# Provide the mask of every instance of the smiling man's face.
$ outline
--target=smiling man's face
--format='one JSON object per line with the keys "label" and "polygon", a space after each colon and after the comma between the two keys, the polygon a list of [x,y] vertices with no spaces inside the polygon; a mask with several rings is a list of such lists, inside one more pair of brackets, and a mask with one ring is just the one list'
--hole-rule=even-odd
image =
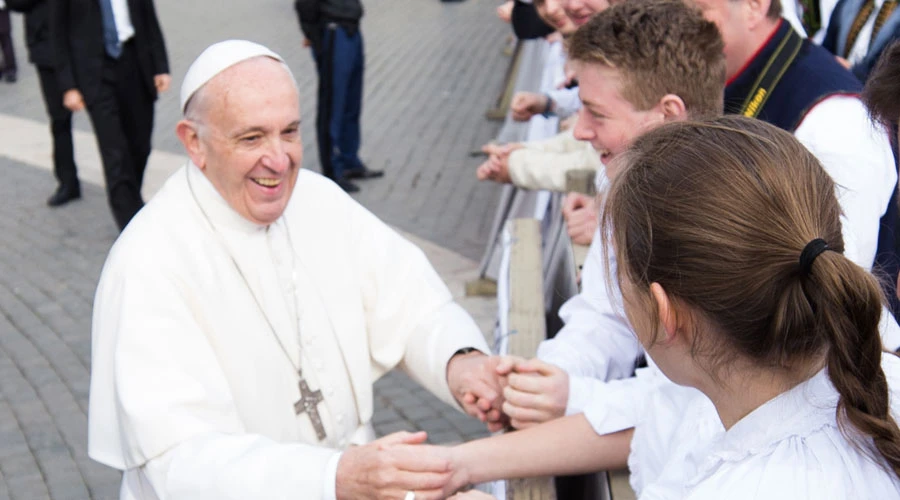
{"label": "smiling man's face", "polygon": [[284,211],[291,196],[302,161],[302,147],[299,130],[300,119],[298,91],[292,78],[284,66],[275,60],[263,57],[249,60],[235,65],[213,79],[204,90],[205,110],[200,137],[201,153],[198,165],[217,190],[235,211],[254,223],[268,225],[278,219]]}

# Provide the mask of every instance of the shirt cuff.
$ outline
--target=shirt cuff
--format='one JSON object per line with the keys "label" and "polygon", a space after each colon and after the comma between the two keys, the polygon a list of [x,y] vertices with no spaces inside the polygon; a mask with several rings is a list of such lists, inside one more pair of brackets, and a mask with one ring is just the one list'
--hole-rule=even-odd
{"label": "shirt cuff", "polygon": [[337,470],[339,461],[342,456],[342,452],[334,454],[329,460],[324,473],[324,483],[322,500],[336,500],[336,492]]}
{"label": "shirt cuff", "polygon": [[588,400],[582,411],[594,430],[599,435],[604,435],[635,427],[638,418],[637,410],[647,382],[633,377],[628,379],[605,382],[595,379],[586,379],[590,384]]}
{"label": "shirt cuff", "polygon": [[[569,395],[565,415],[567,416],[584,412],[591,398],[591,380],[585,377],[575,376],[569,376]],[[596,384],[601,381],[594,379]]]}

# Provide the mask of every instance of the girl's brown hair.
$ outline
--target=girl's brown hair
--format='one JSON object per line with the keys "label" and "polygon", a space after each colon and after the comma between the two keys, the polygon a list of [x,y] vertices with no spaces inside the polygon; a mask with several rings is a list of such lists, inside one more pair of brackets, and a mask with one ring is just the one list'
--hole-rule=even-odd
{"label": "girl's brown hair", "polygon": [[[840,215],[834,184],[818,162],[792,135],[761,121],[738,117],[722,117],[714,119],[665,125],[639,138],[622,158],[621,171],[614,182],[603,214],[604,234],[611,235],[617,257],[619,281],[647,297],[650,283],[658,282],[669,295],[698,313],[714,333],[695,336],[694,353],[712,357],[713,370],[726,367],[736,356],[764,369],[782,370],[795,374],[824,357],[829,377],[839,393],[838,422],[852,443],[861,444],[847,423],[871,439],[889,467],[900,477],[900,430],[890,414],[888,382],[881,368],[882,345],[878,328],[883,298],[878,281],[843,255]],[[817,238],[823,238],[829,247],[804,271],[798,258],[808,243]]]}

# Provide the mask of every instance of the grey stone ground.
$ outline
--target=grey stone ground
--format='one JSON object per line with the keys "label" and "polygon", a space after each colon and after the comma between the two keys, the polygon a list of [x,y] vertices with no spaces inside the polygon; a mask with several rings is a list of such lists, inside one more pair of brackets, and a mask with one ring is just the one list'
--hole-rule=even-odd
{"label": "grey stone ground", "polygon": [[[105,255],[117,235],[101,187],[85,184],[84,199],[59,210],[49,210],[43,203],[56,184],[49,173],[11,160],[0,150],[0,306],[0,499],[105,499],[117,496],[119,474],[86,458],[90,346],[90,322],[93,293]],[[497,96],[508,60],[500,53],[508,29],[495,19],[493,1],[481,0],[444,4],[434,0],[366,0],[367,14],[363,27],[367,48],[366,94],[363,127],[363,156],[370,166],[388,171],[384,179],[366,182],[357,199],[394,226],[475,260],[482,251],[498,190],[477,184],[472,173],[477,162],[466,155],[470,150],[493,137],[497,127],[482,117]],[[297,75],[303,93],[305,166],[317,170],[313,125],[315,77],[310,55],[299,46],[301,39],[290,0],[155,0],[168,46],[175,88],[158,101],[154,145],[163,151],[182,152],[172,131],[177,118],[177,87],[189,62],[209,43],[229,37],[249,38],[264,43],[284,55]],[[378,382],[374,424],[380,435],[402,429],[426,429],[434,443],[456,442],[485,434],[482,425],[442,404],[402,374],[393,373]],[[0,84],[0,115],[45,121],[35,73],[25,60],[20,17],[13,16],[21,79],[16,85]],[[78,130],[91,130],[83,113],[75,119]]]}

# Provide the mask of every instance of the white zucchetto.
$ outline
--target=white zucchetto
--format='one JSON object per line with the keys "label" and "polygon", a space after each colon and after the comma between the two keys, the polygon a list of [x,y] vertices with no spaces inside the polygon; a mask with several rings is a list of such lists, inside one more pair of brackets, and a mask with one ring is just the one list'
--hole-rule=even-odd
{"label": "white zucchetto", "polygon": [[212,45],[205,49],[190,66],[184,78],[180,93],[180,106],[183,113],[190,98],[204,85],[217,75],[226,69],[240,62],[256,57],[262,56],[269,57],[283,63],[285,62],[281,57],[263,45],[244,40],[226,40]]}

